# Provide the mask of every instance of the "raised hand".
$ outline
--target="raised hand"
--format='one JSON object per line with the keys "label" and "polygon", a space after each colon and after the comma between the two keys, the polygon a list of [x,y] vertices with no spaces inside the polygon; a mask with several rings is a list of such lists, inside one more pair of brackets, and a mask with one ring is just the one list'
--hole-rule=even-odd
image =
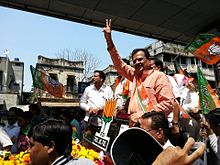
{"label": "raised hand", "polygon": [[111,33],[111,19],[106,19],[106,26],[103,28],[103,32],[106,33]]}
{"label": "raised hand", "polygon": [[173,164],[178,165],[187,165],[191,164],[200,157],[202,156],[205,150],[205,144],[203,144],[195,151],[190,155],[188,155],[188,154],[195,142],[193,138],[189,138],[186,143],[182,150],[180,147],[169,147],[159,154],[159,155],[152,165],[169,165]]}
{"label": "raised hand", "polygon": [[111,36],[111,19],[106,19],[106,25],[103,29],[104,34],[109,51],[110,50],[114,47],[114,46]]}

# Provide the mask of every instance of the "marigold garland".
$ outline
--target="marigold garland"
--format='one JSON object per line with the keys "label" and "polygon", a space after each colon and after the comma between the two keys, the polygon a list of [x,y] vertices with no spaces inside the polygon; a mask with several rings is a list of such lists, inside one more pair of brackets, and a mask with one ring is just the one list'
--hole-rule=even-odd
{"label": "marigold garland", "polygon": [[[83,146],[79,144],[76,144],[74,140],[72,143],[72,150],[71,155],[75,158],[87,158],[93,161],[98,165],[104,165],[103,161],[101,160],[105,159],[101,156],[95,151],[91,149],[87,149]],[[0,165],[30,165],[30,155],[27,150],[24,152],[20,152],[19,154],[15,155],[14,155],[9,152],[2,152],[0,155]]]}

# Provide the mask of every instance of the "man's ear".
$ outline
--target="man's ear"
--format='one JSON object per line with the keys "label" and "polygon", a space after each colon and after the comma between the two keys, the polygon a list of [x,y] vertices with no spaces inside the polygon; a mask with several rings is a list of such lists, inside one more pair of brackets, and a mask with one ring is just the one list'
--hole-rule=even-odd
{"label": "man's ear", "polygon": [[53,152],[55,148],[55,143],[56,142],[52,141],[51,142],[50,141],[48,145],[47,143],[48,148],[48,152],[47,150],[48,154],[49,154]]}
{"label": "man's ear", "polygon": [[157,132],[158,139],[159,138],[163,138],[164,134],[163,129],[161,128],[159,128]]}

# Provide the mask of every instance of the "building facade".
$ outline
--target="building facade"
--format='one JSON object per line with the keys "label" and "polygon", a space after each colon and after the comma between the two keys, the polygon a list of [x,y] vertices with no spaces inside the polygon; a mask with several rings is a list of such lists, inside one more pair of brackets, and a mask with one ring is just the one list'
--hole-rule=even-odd
{"label": "building facade", "polygon": [[24,82],[24,63],[19,61],[18,57],[13,60],[15,61],[10,61],[8,57],[0,57],[0,110],[8,110],[10,107],[18,105],[22,103],[23,84]]}
{"label": "building facade", "polygon": [[41,90],[37,92],[38,96],[38,99],[40,99],[43,106],[54,107],[64,107],[77,106],[78,104],[79,97],[78,96],[78,83],[82,81],[83,77],[83,73],[84,69],[82,61],[70,61],[63,59],[55,59],[47,58],[42,56],[38,56],[38,60],[37,62],[36,69],[42,71],[48,75],[53,79],[63,84],[64,86],[64,91],[63,98],[57,98],[53,96],[46,91]]}
{"label": "building facade", "polygon": [[149,51],[149,52],[151,56],[156,57],[163,61],[166,66],[171,70],[174,70],[174,66],[173,62],[174,60],[178,62],[183,69],[186,69],[188,73],[196,73],[197,71],[197,66],[200,66],[204,74],[204,75],[209,82],[212,87],[216,87],[215,80],[213,65],[209,65],[196,58],[195,56],[184,49],[184,46],[171,43],[167,43],[162,41],[156,41],[156,42],[152,44],[145,48]]}

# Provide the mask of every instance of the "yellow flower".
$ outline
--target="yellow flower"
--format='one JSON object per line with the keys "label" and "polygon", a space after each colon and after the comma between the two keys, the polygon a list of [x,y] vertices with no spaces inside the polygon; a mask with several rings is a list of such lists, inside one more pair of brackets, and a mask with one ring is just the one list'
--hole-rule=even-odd
{"label": "yellow flower", "polygon": [[[30,154],[26,151],[24,152],[20,152],[19,154],[15,155],[13,155],[9,152],[6,153],[6,151],[4,154],[0,155],[0,165],[29,165],[30,163]],[[76,144],[75,141],[72,141],[72,150],[71,155],[75,158],[87,158],[97,163],[98,162],[96,161],[101,159],[98,153],[95,151],[91,149],[88,149],[83,146],[79,145],[81,144]],[[7,159],[9,160],[5,160],[5,157],[9,158]]]}

